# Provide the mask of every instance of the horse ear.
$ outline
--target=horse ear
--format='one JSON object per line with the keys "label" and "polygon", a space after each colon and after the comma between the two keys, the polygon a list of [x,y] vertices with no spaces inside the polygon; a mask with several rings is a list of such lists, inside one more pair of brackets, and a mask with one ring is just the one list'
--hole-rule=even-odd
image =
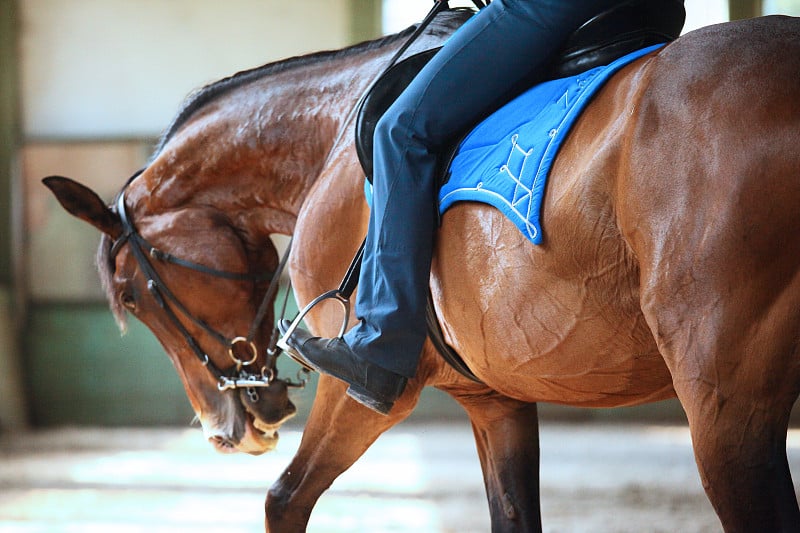
{"label": "horse ear", "polygon": [[118,215],[111,210],[95,192],[83,185],[68,178],[57,176],[50,176],[42,180],[43,184],[51,190],[64,209],[74,216],[87,222],[109,236],[113,239],[119,238],[123,230],[121,221]]}

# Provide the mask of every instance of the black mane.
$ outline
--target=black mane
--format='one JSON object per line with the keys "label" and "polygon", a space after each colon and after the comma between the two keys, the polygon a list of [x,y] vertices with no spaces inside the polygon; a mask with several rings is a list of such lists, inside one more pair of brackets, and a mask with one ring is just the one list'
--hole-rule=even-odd
{"label": "black mane", "polygon": [[[182,108],[161,137],[153,156],[158,155],[177,130],[199,109],[229,91],[256,80],[271,75],[323,61],[351,56],[377,49],[408,37],[417,26],[411,26],[403,31],[373,40],[367,41],[339,50],[323,51],[281,60],[243,71],[205,86],[190,94],[184,102]],[[471,14],[471,10],[455,9],[441,15],[427,32],[432,34],[443,33],[446,28],[452,27],[452,21],[462,22]]]}

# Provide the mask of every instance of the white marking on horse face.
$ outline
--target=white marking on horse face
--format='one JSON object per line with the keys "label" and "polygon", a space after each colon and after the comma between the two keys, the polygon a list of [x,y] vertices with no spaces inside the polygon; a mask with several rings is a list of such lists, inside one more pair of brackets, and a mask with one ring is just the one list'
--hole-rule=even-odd
{"label": "white marking on horse face", "polygon": [[[237,451],[235,447],[244,433],[243,428],[244,422],[240,420],[242,411],[234,404],[237,400],[233,394],[220,394],[219,401],[215,402],[215,409],[210,412],[198,412],[197,417],[200,422],[204,435],[215,447],[220,452],[232,452]],[[237,421],[239,428],[237,432]]]}
{"label": "white marking on horse face", "polygon": [[259,455],[272,450],[276,447],[279,438],[277,429],[288,417],[275,426],[256,428],[244,409],[237,405],[238,400],[235,394],[228,393],[221,395],[223,400],[217,404],[217,410],[213,413],[198,413],[197,417],[200,422],[205,437],[219,453],[232,453],[241,452],[253,455]]}

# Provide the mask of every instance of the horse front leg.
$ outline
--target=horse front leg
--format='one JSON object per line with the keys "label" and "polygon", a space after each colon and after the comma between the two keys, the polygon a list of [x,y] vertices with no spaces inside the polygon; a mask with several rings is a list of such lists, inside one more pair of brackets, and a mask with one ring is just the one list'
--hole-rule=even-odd
{"label": "horse front leg", "polygon": [[268,491],[265,506],[265,531],[275,533],[292,533],[305,531],[312,511],[318,499],[340,474],[352,466],[381,434],[407,417],[417,403],[422,386],[417,380],[411,380],[389,416],[382,416],[360,405],[345,394],[346,384],[333,378],[322,375],[320,379],[315,400],[304,431],[300,446],[292,461]]}
{"label": "horse front leg", "polygon": [[490,511],[492,532],[533,532],[542,530],[540,502],[539,469],[539,438],[537,405],[533,403],[523,403],[485,390],[481,394],[448,391],[466,409],[471,421],[483,474]]}

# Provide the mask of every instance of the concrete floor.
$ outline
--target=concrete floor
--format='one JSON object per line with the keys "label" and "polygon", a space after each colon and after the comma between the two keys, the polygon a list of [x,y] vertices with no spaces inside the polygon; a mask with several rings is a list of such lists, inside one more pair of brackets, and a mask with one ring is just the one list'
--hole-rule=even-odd
{"label": "concrete floor", "polygon": [[[260,457],[218,455],[204,441],[199,429],[58,429],[0,438],[0,530],[6,533],[61,532],[233,533],[262,531],[263,500],[267,486],[280,474],[299,444],[300,426],[289,426],[275,452]],[[541,433],[542,465],[541,469],[543,521],[547,532],[695,532],[720,531],[719,524],[702,491],[692,455],[688,432],[684,427],[635,425],[565,424],[543,422]],[[490,530],[479,465],[467,424],[414,424],[401,425],[383,436],[353,468],[340,477],[318,503],[309,526],[309,532],[480,532]],[[789,440],[789,453],[796,479],[800,479],[800,431],[792,431]]]}

